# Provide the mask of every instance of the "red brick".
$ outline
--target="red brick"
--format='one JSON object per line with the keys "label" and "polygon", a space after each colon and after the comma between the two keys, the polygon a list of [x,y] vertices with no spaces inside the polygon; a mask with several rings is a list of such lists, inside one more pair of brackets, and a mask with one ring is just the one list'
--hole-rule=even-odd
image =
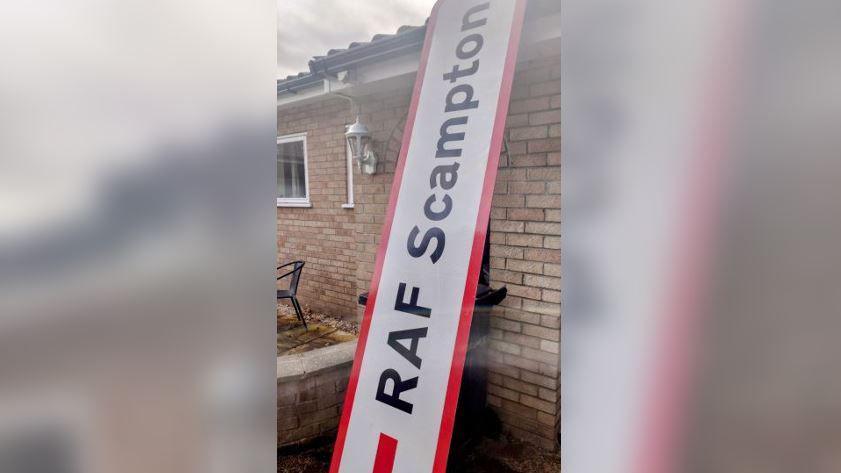
{"label": "red brick", "polygon": [[551,306],[555,309],[552,314],[543,315],[541,318],[540,325],[549,328],[560,329],[560,304],[554,304]]}
{"label": "red brick", "polygon": [[505,340],[518,345],[522,347],[528,347],[536,349],[540,348],[541,339],[536,337],[525,335],[518,333],[507,332],[503,332],[503,336],[504,340]]}
{"label": "red brick", "polygon": [[542,295],[541,300],[545,302],[552,303],[561,303],[561,291],[555,291],[547,289],[542,289]]}
{"label": "red brick", "polygon": [[559,342],[554,342],[543,340],[540,345],[540,350],[555,354],[559,354]]}
{"label": "red brick", "polygon": [[499,318],[491,318],[490,323],[491,327],[506,331],[515,332],[520,332],[522,328],[522,324],[521,323]]}
{"label": "red brick", "polygon": [[541,290],[540,288],[511,284],[507,284],[508,293],[511,295],[524,298],[539,300],[541,296]]}
{"label": "red brick", "polygon": [[530,125],[536,125],[559,124],[561,120],[561,110],[551,110],[549,111],[537,112],[533,113],[528,116],[528,120]]}
{"label": "red brick", "polygon": [[515,246],[532,247],[539,248],[543,247],[543,235],[519,234],[508,234],[506,240],[509,245]]}
{"label": "red brick", "polygon": [[553,329],[545,327],[527,324],[522,327],[522,332],[523,334],[551,341],[560,341],[560,331],[557,329]]}
{"label": "red brick", "polygon": [[540,325],[550,328],[558,328],[560,322],[561,304],[557,303],[538,301],[527,299],[523,299],[523,310],[528,310],[537,313],[542,314],[540,318]]}
{"label": "red brick", "polygon": [[492,205],[499,207],[523,207],[525,202],[524,195],[497,195],[494,196]]}
{"label": "red brick", "polygon": [[539,396],[540,392],[540,388],[532,384],[527,383],[520,380],[504,377],[503,382],[504,387],[510,390],[532,396]]}
{"label": "red brick", "polygon": [[494,256],[510,258],[523,259],[524,249],[505,245],[499,245],[491,244],[490,252],[491,256]]}
{"label": "red brick", "polygon": [[560,277],[561,275],[561,266],[558,264],[544,264],[544,275]]}
{"label": "red brick", "polygon": [[511,194],[544,194],[546,191],[546,184],[543,182],[511,182],[507,184],[509,189],[508,189]]}
{"label": "red brick", "polygon": [[541,372],[540,363],[536,360],[529,359],[518,356],[505,354],[503,357],[505,363],[515,367],[521,368],[521,369],[534,372]]}
{"label": "red brick", "polygon": [[518,309],[521,307],[522,299],[518,297],[514,297],[509,293],[508,297],[507,297],[500,303],[500,307]]}
{"label": "red brick", "polygon": [[552,81],[544,82],[531,86],[530,94],[533,96],[539,96],[555,94],[561,94],[561,81],[559,80]]}
{"label": "red brick", "polygon": [[520,393],[516,391],[500,386],[492,384],[489,384],[487,388],[488,393],[492,395],[496,396],[502,399],[513,401],[519,401]]}
{"label": "red brick", "polygon": [[533,127],[514,128],[509,131],[509,139],[512,141],[522,141],[535,139],[548,138],[548,126],[531,126]]}
{"label": "red brick", "polygon": [[561,171],[560,167],[545,167],[541,168],[533,168],[527,170],[527,179],[530,181],[536,181],[540,180],[545,181],[559,181],[561,177]]}
{"label": "red brick", "polygon": [[526,169],[500,169],[497,174],[497,181],[521,181],[526,180]]}
{"label": "red brick", "polygon": [[502,316],[507,319],[522,322],[529,324],[535,325],[540,323],[540,316],[537,314],[535,314],[521,310],[512,308],[506,308],[503,313]]}
{"label": "red brick", "polygon": [[540,139],[530,140],[528,143],[528,153],[541,153],[559,151],[561,148],[561,143],[560,138],[549,138],[547,139]]}
{"label": "red brick", "polygon": [[514,402],[503,398],[502,403],[502,408],[515,414],[516,418],[511,420],[514,422],[520,422],[524,419],[537,419],[537,411],[536,409],[525,405],[518,402]]}
{"label": "red brick", "polygon": [[543,412],[538,412],[537,417],[538,422],[542,423],[546,425],[552,426],[556,425],[557,420],[555,415],[550,414]]}
{"label": "red brick", "polygon": [[556,388],[558,385],[558,379],[530,372],[522,372],[521,378],[525,381],[529,383],[544,387],[550,389]]}
{"label": "red brick", "polygon": [[543,167],[547,165],[547,154],[522,154],[520,155],[514,155],[509,158],[510,166],[515,167]]}
{"label": "red brick", "polygon": [[[529,195],[525,197],[525,206],[529,208],[560,208],[561,204],[561,195]],[[513,197],[512,195],[507,197]]]}
{"label": "red brick", "polygon": [[506,127],[513,128],[525,126],[529,125],[529,115],[526,113],[522,114],[508,116],[506,120]]}
{"label": "red brick", "polygon": [[555,414],[557,408],[555,404],[538,398],[522,394],[520,397],[520,402],[524,405],[531,407],[550,414]]}
{"label": "red brick", "polygon": [[540,97],[538,98],[533,98],[521,100],[511,101],[509,108],[509,113],[513,114],[526,113],[546,110],[550,108],[550,97]]}
{"label": "red brick", "polygon": [[507,218],[511,220],[530,221],[544,221],[544,209],[538,209],[513,208],[507,210]]}
{"label": "red brick", "polygon": [[507,220],[495,220],[491,222],[491,232],[497,232],[514,233],[518,232],[522,233],[524,230],[524,222],[520,222]]}
{"label": "red brick", "polygon": [[525,229],[526,233],[529,233],[545,235],[561,235],[561,223],[543,222],[525,222]]}
{"label": "red brick", "polygon": [[522,284],[523,278],[522,273],[510,271],[502,270],[493,270],[491,276],[492,276],[492,280],[497,281],[516,284]]}
{"label": "red brick", "polygon": [[489,347],[502,353],[506,353],[514,355],[520,355],[521,351],[520,345],[515,344],[506,342],[499,340],[491,340],[489,343]]}
{"label": "red brick", "polygon": [[[506,267],[506,260],[505,258],[497,257],[490,257],[489,261],[491,269],[505,269]],[[511,260],[514,261],[518,261],[516,260]]]}
{"label": "red brick", "polygon": [[540,262],[519,260],[510,260],[507,265],[510,270],[514,271],[518,271],[527,273],[538,274],[543,274],[544,263]]}

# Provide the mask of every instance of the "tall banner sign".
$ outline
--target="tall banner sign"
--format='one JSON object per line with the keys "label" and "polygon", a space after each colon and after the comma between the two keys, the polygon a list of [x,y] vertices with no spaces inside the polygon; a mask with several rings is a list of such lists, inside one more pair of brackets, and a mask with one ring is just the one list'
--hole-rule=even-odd
{"label": "tall banner sign", "polygon": [[439,0],[433,9],[429,22],[370,290],[331,465],[330,473],[445,473],[491,204],[526,0]]}

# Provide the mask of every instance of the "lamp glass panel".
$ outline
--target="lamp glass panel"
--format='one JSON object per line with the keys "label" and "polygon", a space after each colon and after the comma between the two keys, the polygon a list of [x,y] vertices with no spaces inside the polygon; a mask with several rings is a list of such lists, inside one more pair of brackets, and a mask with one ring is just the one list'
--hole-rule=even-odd
{"label": "lamp glass panel", "polygon": [[356,136],[349,136],[348,135],[347,140],[350,147],[352,157],[358,157],[359,155],[359,146],[358,137]]}
{"label": "lamp glass panel", "polygon": [[371,137],[369,136],[363,136],[360,138],[361,144],[361,149],[363,154],[365,154],[370,150],[371,142]]}

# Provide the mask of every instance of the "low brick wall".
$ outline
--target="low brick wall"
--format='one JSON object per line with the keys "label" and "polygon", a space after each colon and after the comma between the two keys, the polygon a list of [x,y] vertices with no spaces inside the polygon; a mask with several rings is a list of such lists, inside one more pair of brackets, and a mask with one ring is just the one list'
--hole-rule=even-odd
{"label": "low brick wall", "polygon": [[303,444],[324,437],[335,435],[339,421],[357,342],[352,341],[303,353],[277,357],[277,413],[278,447],[288,447]]}

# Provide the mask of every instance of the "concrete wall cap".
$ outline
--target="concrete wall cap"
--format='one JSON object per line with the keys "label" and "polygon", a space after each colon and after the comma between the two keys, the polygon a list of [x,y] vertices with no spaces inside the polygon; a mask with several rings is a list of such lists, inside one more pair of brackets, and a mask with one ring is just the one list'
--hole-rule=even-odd
{"label": "concrete wall cap", "polygon": [[302,353],[281,356],[277,358],[277,369],[276,373],[278,382],[303,378],[327,369],[338,367],[352,362],[356,351],[357,339],[347,342]]}

